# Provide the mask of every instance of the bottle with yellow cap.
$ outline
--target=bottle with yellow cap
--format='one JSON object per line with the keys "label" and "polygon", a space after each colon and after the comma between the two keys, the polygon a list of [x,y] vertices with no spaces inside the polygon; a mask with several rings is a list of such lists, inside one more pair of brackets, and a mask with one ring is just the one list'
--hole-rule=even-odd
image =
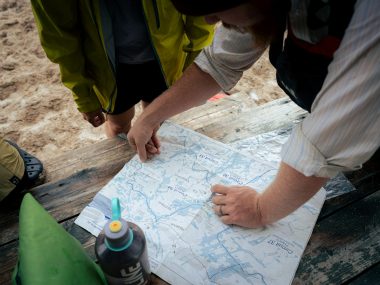
{"label": "bottle with yellow cap", "polygon": [[134,223],[128,222],[121,218],[120,213],[120,206],[118,198],[112,199],[112,218],[105,226],[103,230],[96,239],[95,252],[100,266],[105,274],[109,285],[141,285],[150,283],[150,269],[146,244],[146,240],[143,231]]}

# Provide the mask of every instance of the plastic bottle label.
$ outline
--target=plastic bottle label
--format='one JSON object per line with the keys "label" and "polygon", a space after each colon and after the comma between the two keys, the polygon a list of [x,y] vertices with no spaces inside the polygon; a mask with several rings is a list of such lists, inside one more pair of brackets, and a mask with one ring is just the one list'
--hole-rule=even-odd
{"label": "plastic bottle label", "polygon": [[116,278],[109,276],[107,276],[111,284],[118,279],[119,283],[116,284],[138,285],[142,285],[149,284],[149,275],[147,275],[140,263],[139,261],[135,266],[129,266],[128,268],[124,268],[120,270],[120,274],[121,278]]}

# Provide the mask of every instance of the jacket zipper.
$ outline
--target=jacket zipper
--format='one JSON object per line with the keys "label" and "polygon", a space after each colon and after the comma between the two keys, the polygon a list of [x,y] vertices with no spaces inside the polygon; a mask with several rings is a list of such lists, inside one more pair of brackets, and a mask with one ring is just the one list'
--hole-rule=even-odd
{"label": "jacket zipper", "polygon": [[[107,113],[110,113],[112,106],[112,102],[116,94],[117,85],[116,82],[116,70],[114,70],[114,69],[111,62],[110,62],[105,43],[102,39],[100,32],[102,28],[102,26],[99,27],[97,23],[93,17],[92,13],[92,9],[90,9],[91,13],[90,13],[92,18],[94,22],[97,27],[98,32],[100,40],[102,41],[102,45],[104,49],[105,54],[107,58],[108,63],[110,66],[110,68],[114,76],[115,82],[114,87],[110,95],[110,97],[108,101],[108,108],[105,110],[103,110]],[[105,0],[99,0],[98,4],[101,5],[100,2]],[[102,16],[100,14],[100,21],[102,20]],[[102,4],[106,5],[105,3]],[[101,9],[101,7],[98,8]]]}
{"label": "jacket zipper", "polygon": [[[165,81],[167,88],[169,87],[166,77],[161,64],[160,59],[157,52],[152,39],[151,34],[148,23],[144,7],[144,1],[142,1],[142,7],[144,19],[145,24],[149,35],[149,39],[156,59],[161,71],[163,77]],[[156,26],[158,30],[160,26],[160,22],[158,9],[157,2],[156,0],[152,0],[156,21]]]}
{"label": "jacket zipper", "polygon": [[160,27],[160,19],[158,10],[157,1],[158,0],[152,0],[153,7],[155,15],[156,25],[157,29],[161,28]]}

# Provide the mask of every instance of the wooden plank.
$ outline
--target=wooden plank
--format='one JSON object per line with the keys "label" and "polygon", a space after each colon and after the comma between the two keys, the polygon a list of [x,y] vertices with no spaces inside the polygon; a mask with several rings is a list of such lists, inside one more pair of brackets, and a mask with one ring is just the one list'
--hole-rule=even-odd
{"label": "wooden plank", "polygon": [[245,106],[242,102],[237,99],[233,98],[230,96],[218,100],[213,102],[207,102],[202,105],[184,112],[173,117],[170,120],[178,124],[185,125],[201,125],[205,123],[207,124],[209,120],[217,120],[225,116],[229,116],[243,112]]}
{"label": "wooden plank", "polygon": [[355,276],[367,268],[380,261],[380,190],[352,205],[317,223],[299,266],[293,284],[341,284]]}
{"label": "wooden plank", "polygon": [[[111,163],[86,169],[75,173],[70,176],[54,182],[47,183],[32,189],[30,192],[39,203],[58,221],[64,220],[78,214],[93,198],[96,193],[119,171],[122,166],[118,161],[116,164]],[[1,212],[2,217],[0,225],[1,231],[0,244],[5,244],[17,238],[18,234],[18,208],[11,208],[7,213],[7,207],[2,207]]]}
{"label": "wooden plank", "polygon": [[[63,223],[65,228],[69,228],[69,232],[80,241],[87,252],[92,258],[95,258],[94,251],[94,245],[95,239],[93,236],[83,229],[74,224],[76,216],[68,220]],[[10,276],[11,271],[15,264],[17,252],[16,250],[17,246],[17,241],[15,241],[6,247],[0,249],[1,255],[7,257],[2,260],[0,258],[0,264],[4,265],[0,271],[0,277],[4,274],[8,274]],[[341,207],[345,207],[352,204],[352,201],[349,199],[343,199]],[[361,191],[355,191],[354,194],[361,193]],[[351,212],[351,207],[346,211]],[[10,249],[12,254],[8,253]],[[324,208],[329,207],[325,205]],[[332,217],[328,218],[336,219]],[[70,225],[70,229],[68,226],[66,225]],[[329,212],[328,208],[326,211]]]}
{"label": "wooden plank", "polygon": [[[76,215],[91,201],[93,197],[124,165],[135,154],[124,139],[114,138],[102,141],[93,145],[78,149],[52,159],[45,163],[46,175],[46,183],[30,190],[32,194],[36,199],[57,221],[61,221]],[[1,204],[0,213],[1,216],[0,223],[1,234],[0,239],[0,245],[17,238],[18,232],[18,212],[20,199],[12,199]]]}
{"label": "wooden plank", "polygon": [[44,163],[46,171],[46,179],[45,183],[62,179],[71,176],[76,173],[88,168],[95,168],[101,166],[115,167],[119,169],[132,157],[134,153],[129,146],[126,140],[117,137],[110,139],[106,139],[102,141],[77,149],[65,153],[65,154],[52,158]]}
{"label": "wooden plank", "polygon": [[[17,253],[18,245],[18,241],[16,240],[8,244],[2,246],[0,252],[1,252],[0,257],[0,284],[5,285],[11,284],[11,276],[17,261],[18,251]],[[73,223],[75,222],[76,216],[60,224],[83,245],[82,246],[89,257],[96,261],[96,258],[94,248],[96,238],[92,235],[80,227]],[[166,285],[167,283],[159,278],[153,274],[151,285]]]}
{"label": "wooden plank", "polygon": [[251,110],[242,113],[232,121],[230,117],[225,117],[217,122],[214,122],[195,129],[197,131],[221,142],[230,143],[256,135],[293,125],[301,120],[305,117],[306,112],[300,108],[288,99],[284,98],[285,99],[279,99],[264,105],[259,108],[255,108]]}
{"label": "wooden plank", "polygon": [[366,271],[358,276],[352,280],[348,280],[347,284],[354,285],[369,285],[380,284],[380,261],[379,263],[366,270]]}
{"label": "wooden plank", "polygon": [[[372,262],[380,262],[380,191],[377,192],[365,199],[349,205],[344,211],[339,212],[320,222],[316,226],[311,239],[302,259],[293,284],[313,284],[328,283],[339,284],[370,266]],[[89,255],[94,259],[94,244],[95,238],[87,232],[73,223],[75,218],[65,222],[71,225],[69,232],[79,240]],[[8,252],[1,249],[2,255],[6,256],[6,261],[1,260],[0,264],[5,264],[4,268],[9,270],[1,270],[0,275],[9,274],[14,265],[15,260],[15,254],[14,250],[18,244],[14,244],[8,248],[14,253],[10,256]]]}
{"label": "wooden plank", "polygon": [[[134,154],[126,141],[119,138],[114,138],[102,141],[98,143],[68,152],[61,156],[53,158],[45,163],[46,175],[46,183],[38,187],[34,188],[31,192],[42,205],[46,209],[59,221],[61,221],[78,214],[82,210],[86,203],[90,202],[95,193],[101,189],[122,167]],[[290,122],[299,115],[299,108],[287,99],[279,99],[256,109],[253,113],[250,111],[241,114],[246,121],[250,119],[250,125],[246,124],[247,130],[250,129],[250,136],[260,133]],[[0,210],[0,214],[3,218],[0,221],[0,227],[3,233],[0,239],[0,244],[6,243],[17,237],[17,214],[18,210],[17,201],[8,205]],[[224,122],[225,126],[223,131],[233,133],[235,125],[229,125],[230,119],[226,118]],[[236,140],[242,132],[235,135],[229,135],[223,138],[224,142],[230,142],[230,140]],[[211,122],[207,130],[216,135],[218,131],[213,127],[221,125]],[[268,113],[276,114],[279,112],[285,113],[285,117],[283,115],[269,116]],[[262,119],[258,121],[254,118],[258,113]],[[269,125],[269,121],[273,121],[279,119],[280,123],[273,123]],[[291,113],[296,109],[296,115],[286,115]],[[222,139],[220,136],[216,139]]]}
{"label": "wooden plank", "polygon": [[380,189],[380,149],[372,156],[370,160],[366,162],[360,170],[350,173],[346,173],[345,175],[352,184],[357,190],[328,200],[325,203],[320,215],[319,219],[323,219],[323,218],[328,216],[349,204],[355,201],[362,199]]}
{"label": "wooden plank", "polygon": [[[48,161],[45,166],[48,171],[47,176],[48,183],[33,189],[32,193],[43,206],[58,220],[71,224],[70,231],[81,242],[88,253],[93,256],[94,237],[77,226],[73,222],[82,209],[91,201],[93,197],[121,168],[134,154],[125,140],[116,139],[106,140],[88,147],[79,149]],[[220,104],[220,115],[206,117],[200,114],[198,121],[194,121],[193,126],[186,118],[182,118],[183,122],[191,128],[193,127],[216,139],[219,139],[227,143],[232,141],[286,126],[290,123],[301,119],[306,114],[287,99],[281,99],[256,109],[249,111],[238,112],[234,104]],[[10,274],[10,268],[13,268],[17,253],[17,210],[17,205],[10,205],[8,208],[9,212],[1,207],[0,213],[3,217],[0,221],[0,227],[2,234],[0,238],[0,256],[7,256],[6,260],[0,260],[1,267],[8,270],[0,270],[0,276]],[[227,108],[232,108],[232,116],[239,115],[232,121],[228,113],[223,113]],[[345,199],[342,204],[347,205],[352,203],[353,199]],[[202,120],[204,127],[198,128]],[[224,128],[225,133],[220,133],[221,128]],[[326,206],[327,209],[332,206]]]}
{"label": "wooden plank", "polygon": [[252,108],[261,108],[266,105],[258,106],[257,105],[254,100],[250,99],[247,94],[240,93],[236,93],[213,102],[208,102],[198,107],[194,108],[175,116],[169,120],[173,122],[193,129],[197,129],[203,126],[208,125],[212,123],[216,123],[228,117],[230,121],[238,118],[240,114],[247,111],[252,110]]}
{"label": "wooden plank", "polygon": [[17,262],[18,250],[18,242],[16,241],[9,244],[3,245],[1,246],[0,263],[0,284],[4,285],[7,284],[11,284],[11,279],[12,273]]}
{"label": "wooden plank", "polygon": [[[319,217],[319,220],[321,220],[328,217],[339,210],[356,201],[358,201],[372,194],[380,189],[380,182],[377,186],[360,188],[357,188],[357,190],[326,200],[321,211],[321,213]],[[380,177],[377,178],[380,179]]]}
{"label": "wooden plank", "polygon": [[[32,194],[41,205],[58,221],[73,222],[82,209],[91,201],[93,197],[121,168],[134,154],[124,139],[113,138],[82,148],[74,150],[45,162],[46,176],[46,183],[31,190]],[[20,199],[15,199],[0,209],[1,220],[0,227],[2,234],[0,238],[0,245],[8,244],[0,248],[1,256],[7,256],[7,261],[2,260],[0,264],[4,265],[1,275],[10,273],[10,268],[14,267],[17,252],[18,220],[18,211]],[[228,97],[214,103],[210,103],[195,109],[191,112],[200,113],[193,120],[185,113],[180,115],[176,118],[189,127],[195,129],[202,125],[212,124],[224,120],[228,122],[237,115],[241,115],[245,107],[238,102]],[[73,235],[80,240],[89,253],[93,253],[93,237],[88,233],[81,235],[74,232]],[[292,104],[285,104],[281,99],[258,109],[264,108],[268,112],[275,108],[274,112],[278,111],[277,105],[289,106]],[[255,130],[263,132],[258,126]],[[251,135],[256,134],[252,131]]]}

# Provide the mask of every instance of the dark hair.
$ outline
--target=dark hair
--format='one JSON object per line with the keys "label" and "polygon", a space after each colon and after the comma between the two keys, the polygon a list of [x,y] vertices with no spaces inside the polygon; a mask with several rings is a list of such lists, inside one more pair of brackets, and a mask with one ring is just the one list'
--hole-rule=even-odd
{"label": "dark hair", "polygon": [[197,16],[201,16],[211,14],[229,9],[237,6],[249,0],[171,0],[173,4],[180,13],[187,15]]}

